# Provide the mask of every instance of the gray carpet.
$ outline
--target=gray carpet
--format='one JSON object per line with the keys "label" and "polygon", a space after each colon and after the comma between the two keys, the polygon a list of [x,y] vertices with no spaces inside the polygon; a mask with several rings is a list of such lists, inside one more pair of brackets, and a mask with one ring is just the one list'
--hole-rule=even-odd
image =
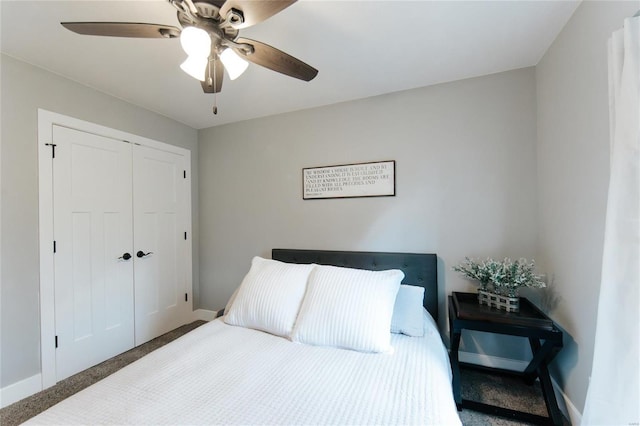
{"label": "gray carpet", "polygon": [[[530,386],[525,384],[521,378],[508,375],[497,375],[469,369],[461,369],[462,397],[470,400],[546,417],[548,415],[539,381]],[[467,409],[459,412],[462,423],[466,426],[478,426],[482,425],[505,426],[530,425],[531,423],[517,421],[472,411]],[[570,426],[570,422],[563,417],[563,425]]]}
{"label": "gray carpet", "polygon": [[[149,342],[59,382],[54,386],[0,410],[0,425],[5,426],[18,425],[75,393],[100,380],[141,357],[205,323],[204,321],[197,321],[172,331]],[[547,415],[539,383],[529,386],[516,378],[505,376],[496,376],[476,371],[463,369],[461,373],[463,388],[463,398],[479,401],[540,415]],[[459,412],[461,420],[465,426],[477,426],[482,425],[505,426],[527,425],[527,423],[518,422],[476,412],[469,410]]]}

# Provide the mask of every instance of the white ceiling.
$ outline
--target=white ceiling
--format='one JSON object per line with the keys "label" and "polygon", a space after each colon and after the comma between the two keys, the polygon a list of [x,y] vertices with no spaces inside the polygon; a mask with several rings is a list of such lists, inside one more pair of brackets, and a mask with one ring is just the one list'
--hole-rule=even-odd
{"label": "white ceiling", "polygon": [[177,39],[134,39],[81,36],[64,29],[59,23],[63,21],[121,21],[154,23],[178,26],[175,9],[168,2],[156,0],[111,1],[1,1],[1,42],[2,52],[186,124],[196,129],[424,86],[536,65],[578,5],[580,1],[347,1],[301,0],[266,21],[241,31],[240,35],[267,43],[308,63],[320,71],[312,82],[303,82],[252,64],[244,75],[233,82],[225,77],[222,92],[217,95],[218,115],[212,115],[213,95],[203,93],[199,82],[186,75],[179,67],[185,56]]}

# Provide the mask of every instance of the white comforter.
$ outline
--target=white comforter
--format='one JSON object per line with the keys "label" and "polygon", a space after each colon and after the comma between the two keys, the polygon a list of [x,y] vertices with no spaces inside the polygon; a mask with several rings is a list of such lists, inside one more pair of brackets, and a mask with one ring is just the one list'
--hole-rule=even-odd
{"label": "white comforter", "polygon": [[452,425],[460,423],[452,396],[450,369],[447,355],[438,333],[430,323],[426,322],[427,332],[423,339],[394,334],[392,338],[393,354],[369,354],[346,350],[297,344],[262,332],[226,325],[220,319],[202,326],[60,403],[30,420],[28,424],[286,424],[306,425],[327,424],[417,424]]}

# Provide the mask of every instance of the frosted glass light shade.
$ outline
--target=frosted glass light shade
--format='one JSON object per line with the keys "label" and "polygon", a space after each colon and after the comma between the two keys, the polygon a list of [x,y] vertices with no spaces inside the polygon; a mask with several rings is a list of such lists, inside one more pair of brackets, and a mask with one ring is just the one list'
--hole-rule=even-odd
{"label": "frosted glass light shade", "polygon": [[205,73],[209,56],[211,52],[211,39],[208,33],[204,30],[194,27],[187,27],[182,30],[180,37],[181,45],[188,57],[181,65],[181,69],[191,76],[201,81],[205,81]]}
{"label": "frosted glass light shade", "polygon": [[189,56],[180,66],[182,70],[191,76],[201,81],[205,81],[205,73],[208,61],[208,58],[206,57]]}
{"label": "frosted glass light shade", "polygon": [[243,59],[230,48],[226,48],[220,55],[220,58],[224,66],[228,73],[231,80],[235,80],[237,78],[246,70],[248,66],[248,62]]}
{"label": "frosted glass light shade", "polygon": [[211,39],[208,33],[204,30],[194,27],[185,27],[180,34],[180,40],[182,48],[188,56],[207,57],[210,55],[211,49]]}

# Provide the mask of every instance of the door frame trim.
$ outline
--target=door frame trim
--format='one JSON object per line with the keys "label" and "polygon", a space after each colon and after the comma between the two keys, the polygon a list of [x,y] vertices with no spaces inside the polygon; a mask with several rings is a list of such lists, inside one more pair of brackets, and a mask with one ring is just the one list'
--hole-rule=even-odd
{"label": "door frame trim", "polygon": [[[38,109],[38,161],[39,223],[40,332],[40,343],[42,390],[56,384],[55,328],[54,265],[53,243],[54,239],[53,216],[53,163],[50,145],[53,141],[53,126],[56,125],[135,144],[142,145],[184,156],[189,169],[186,178],[186,211],[188,234],[192,236],[191,187],[191,151],[187,149],[143,137],[42,109]],[[186,264],[187,268],[187,277],[189,301],[193,301],[192,274],[192,244],[188,244]]]}

